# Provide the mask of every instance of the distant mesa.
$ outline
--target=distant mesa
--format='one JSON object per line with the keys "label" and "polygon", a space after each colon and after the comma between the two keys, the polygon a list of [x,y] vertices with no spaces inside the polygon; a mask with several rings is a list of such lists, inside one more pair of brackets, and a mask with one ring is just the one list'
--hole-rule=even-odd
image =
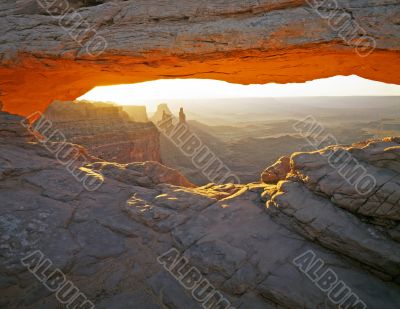
{"label": "distant mesa", "polygon": [[145,106],[133,105],[117,105],[112,102],[103,102],[83,100],[77,101],[62,101],[56,100],[46,109],[46,115],[53,118],[53,120],[70,120],[102,118],[107,117],[113,118],[117,117],[122,119],[125,121],[130,121],[144,123],[149,121],[146,108]]}
{"label": "distant mesa", "polygon": [[62,101],[56,100],[51,104],[49,105],[45,112],[47,118],[54,122],[79,121],[85,121],[102,119],[104,120],[109,119],[111,123],[116,120],[123,121],[130,121],[129,115],[124,111],[122,107],[107,102],[78,101]]}
{"label": "distant mesa", "polygon": [[147,113],[146,106],[123,105],[122,108],[129,116],[132,121],[137,122],[149,122],[148,116]]}

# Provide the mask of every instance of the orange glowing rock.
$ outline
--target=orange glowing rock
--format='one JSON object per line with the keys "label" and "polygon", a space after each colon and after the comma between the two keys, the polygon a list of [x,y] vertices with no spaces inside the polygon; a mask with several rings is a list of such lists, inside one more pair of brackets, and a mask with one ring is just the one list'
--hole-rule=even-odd
{"label": "orange glowing rock", "polygon": [[[400,4],[393,4],[389,11],[383,1],[376,1],[374,6],[357,2],[357,7],[348,8],[340,14],[348,19],[351,11],[353,32],[358,35],[350,40],[340,37],[341,29],[333,29],[333,18],[323,18],[304,1],[295,0],[259,1],[245,1],[240,0],[220,1],[201,0],[197,1],[106,1],[102,5],[84,6],[75,3],[71,9],[84,19],[86,27],[91,29],[106,42],[101,51],[94,56],[89,52],[93,37],[86,37],[79,40],[73,37],[75,26],[72,22],[61,25],[57,22],[63,14],[51,16],[33,0],[0,3],[0,11],[7,12],[7,18],[1,18],[0,25],[4,35],[0,44],[0,80],[1,100],[6,111],[26,115],[38,110],[42,112],[53,99],[73,100],[96,86],[140,82],[164,78],[208,78],[243,84],[276,82],[280,83],[299,82],[338,75],[348,75],[355,74],[365,78],[392,83],[400,83],[400,32],[397,27]],[[355,48],[359,36],[371,39],[376,47],[374,51],[366,57],[360,57]]]}

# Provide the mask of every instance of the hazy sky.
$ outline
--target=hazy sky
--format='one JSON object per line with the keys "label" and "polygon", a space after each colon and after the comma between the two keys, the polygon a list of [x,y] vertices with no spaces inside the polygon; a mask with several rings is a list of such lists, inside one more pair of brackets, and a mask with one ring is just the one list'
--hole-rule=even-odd
{"label": "hazy sky", "polygon": [[279,84],[272,83],[261,85],[246,85],[232,84],[222,81],[203,79],[166,79],[134,84],[96,87],[78,99],[84,99],[98,101],[111,101],[116,103],[134,105],[146,105],[150,108],[161,102],[168,102],[168,100],[179,99],[230,98],[257,97],[284,97],[319,96],[400,96],[400,85],[382,83],[362,78],[355,75],[349,76],[338,76],[301,83]]}

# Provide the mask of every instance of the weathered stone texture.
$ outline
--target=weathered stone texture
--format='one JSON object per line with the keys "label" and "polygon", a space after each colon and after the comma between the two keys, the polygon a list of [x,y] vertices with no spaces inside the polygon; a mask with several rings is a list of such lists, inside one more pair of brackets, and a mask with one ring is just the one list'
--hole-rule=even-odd
{"label": "weathered stone texture", "polygon": [[[20,258],[38,248],[67,274],[68,278],[100,308],[131,308],[202,308],[156,260],[159,255],[175,247],[237,308],[253,309],[258,308],[337,308],[313,282],[293,264],[293,259],[311,249],[324,263],[323,271],[329,267],[370,308],[396,309],[400,301],[399,277],[400,273],[399,200],[390,202],[391,207],[386,207],[391,197],[385,190],[371,195],[362,207],[352,207],[361,198],[329,166],[322,156],[329,148],[313,153],[299,153],[291,156],[291,170],[287,177],[276,184],[255,183],[244,185],[225,184],[194,187],[177,172],[152,162],[125,164],[94,162],[85,166],[83,172],[102,176],[105,182],[95,191],[88,191],[38,143],[30,142],[29,136],[19,124],[21,117],[0,113],[0,248],[0,306],[7,308],[57,308],[57,300],[21,265]],[[379,188],[398,186],[398,138],[371,141],[345,148],[364,162],[376,179],[384,179],[388,173],[394,176]],[[320,171],[327,173],[328,183],[320,176]]]}

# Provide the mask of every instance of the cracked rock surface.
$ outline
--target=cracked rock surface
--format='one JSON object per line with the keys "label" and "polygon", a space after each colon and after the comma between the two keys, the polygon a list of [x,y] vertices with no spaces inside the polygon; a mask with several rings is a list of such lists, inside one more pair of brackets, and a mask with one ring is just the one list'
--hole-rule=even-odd
{"label": "cracked rock surface", "polygon": [[[0,113],[0,308],[57,308],[57,301],[20,262],[21,257],[34,250],[40,250],[99,308],[169,308],[184,309],[201,307],[157,261],[157,257],[172,248],[176,248],[188,259],[190,266],[196,267],[236,308],[246,309],[263,308],[337,308],[324,293],[292,263],[295,258],[311,249],[369,308],[396,309],[400,301],[400,260],[399,200],[392,196],[398,194],[400,142],[395,138],[367,142],[349,147],[340,146],[356,157],[377,180],[377,190],[363,200],[324,160],[326,149],[311,153],[295,153],[290,158],[290,172],[273,174],[283,177],[275,184],[265,183],[210,185],[199,187],[171,184],[170,169],[154,168],[138,163],[119,165],[103,162],[91,162],[82,171],[102,176],[105,182],[95,191],[87,191],[41,144],[32,141],[20,123],[21,117]],[[157,179],[160,169],[166,174]]]}

